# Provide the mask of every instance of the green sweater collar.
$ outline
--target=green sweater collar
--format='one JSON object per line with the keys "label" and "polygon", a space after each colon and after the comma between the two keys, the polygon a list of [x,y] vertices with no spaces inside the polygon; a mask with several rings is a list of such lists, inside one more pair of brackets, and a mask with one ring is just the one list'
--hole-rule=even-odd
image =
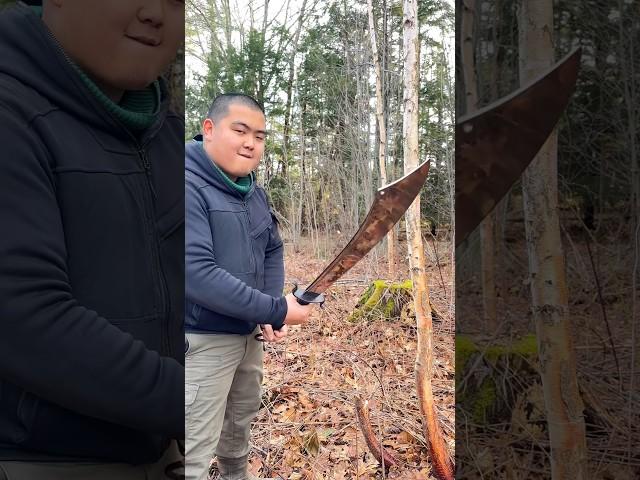
{"label": "green sweater collar", "polygon": [[[243,177],[239,177],[234,183],[231,179],[213,160],[211,162],[216,170],[220,173],[223,179],[226,184],[240,193],[244,196],[250,191],[253,184],[255,180],[254,177],[254,173],[252,172],[248,175]],[[200,146],[204,151],[204,146],[202,141],[199,141]]]}
{"label": "green sweater collar", "polygon": [[100,88],[77,66],[72,63],[83,82],[91,92],[100,102],[105,108],[128,128],[134,131],[138,132],[150,127],[158,114],[161,101],[161,91],[159,81],[157,80],[143,90],[129,91],[125,92],[120,102],[116,103],[104,94]]}

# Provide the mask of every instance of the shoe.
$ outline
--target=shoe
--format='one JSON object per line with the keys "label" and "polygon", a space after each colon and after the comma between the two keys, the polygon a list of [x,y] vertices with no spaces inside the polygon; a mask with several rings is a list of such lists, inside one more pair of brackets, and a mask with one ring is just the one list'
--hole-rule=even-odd
{"label": "shoe", "polygon": [[238,458],[217,457],[217,467],[220,475],[218,480],[278,480],[274,478],[267,478],[257,477],[248,472],[248,455]]}

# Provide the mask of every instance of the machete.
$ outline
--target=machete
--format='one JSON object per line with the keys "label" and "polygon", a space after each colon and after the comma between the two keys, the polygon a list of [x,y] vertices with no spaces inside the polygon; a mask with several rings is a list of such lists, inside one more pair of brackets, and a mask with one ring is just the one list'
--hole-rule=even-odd
{"label": "machete", "polygon": [[375,245],[379,243],[400,219],[419,193],[426,180],[430,163],[426,161],[405,176],[381,188],[377,192],[367,215],[357,231],[345,247],[311,284],[305,289],[294,287],[293,293],[299,303],[304,305],[312,303],[322,304],[324,300],[324,292],[368,253]]}
{"label": "machete", "polygon": [[534,158],[552,132],[561,115],[566,108],[575,87],[580,59],[580,49],[576,49],[538,78],[507,96],[469,115],[461,117],[456,125],[455,169],[456,173],[455,194],[455,245],[460,245],[506,194]]}

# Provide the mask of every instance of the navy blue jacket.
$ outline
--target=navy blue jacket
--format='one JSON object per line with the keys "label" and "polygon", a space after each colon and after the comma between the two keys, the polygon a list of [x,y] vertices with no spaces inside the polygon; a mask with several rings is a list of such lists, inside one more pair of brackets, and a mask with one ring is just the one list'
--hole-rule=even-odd
{"label": "navy blue jacket", "polygon": [[250,334],[258,324],[271,324],[278,330],[283,324],[287,310],[286,299],[282,296],[284,283],[283,244],[279,235],[276,222],[269,208],[267,198],[263,189],[253,184],[250,191],[243,195],[225,181],[220,171],[212,165],[200,141],[192,141],[186,145],[185,174],[186,229],[185,242],[185,273],[186,277],[185,330],[193,332]]}
{"label": "navy blue jacket", "polygon": [[171,438],[184,437],[184,340],[183,329],[184,281],[184,126],[181,118],[168,112],[166,96],[155,124],[138,137],[117,121],[88,89],[38,16],[22,4],[0,13],[0,459],[107,461],[145,464],[159,459]]}

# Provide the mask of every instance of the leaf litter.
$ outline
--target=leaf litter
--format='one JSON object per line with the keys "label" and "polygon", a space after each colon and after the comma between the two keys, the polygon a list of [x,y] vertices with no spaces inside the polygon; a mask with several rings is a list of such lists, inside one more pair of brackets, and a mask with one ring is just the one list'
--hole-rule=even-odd
{"label": "leaf litter", "polygon": [[[433,479],[418,407],[414,371],[416,344],[415,318],[411,315],[391,319],[366,317],[354,324],[346,321],[370,282],[386,276],[387,267],[383,257],[369,255],[328,291],[323,309],[316,309],[307,325],[291,327],[286,342],[266,344],[262,408],[253,426],[250,468],[253,475],[291,480]],[[439,267],[428,265],[432,302],[444,318],[434,320],[434,375],[432,380],[437,412],[450,453],[454,455],[454,328],[451,267],[440,258]],[[355,405],[357,395],[368,401],[371,423],[377,439],[399,462],[386,473],[369,450],[357,421]],[[325,264],[308,252],[287,251],[285,262],[288,285],[309,283]],[[399,265],[401,277],[408,278],[407,265]],[[438,250],[447,251],[445,243]]]}

